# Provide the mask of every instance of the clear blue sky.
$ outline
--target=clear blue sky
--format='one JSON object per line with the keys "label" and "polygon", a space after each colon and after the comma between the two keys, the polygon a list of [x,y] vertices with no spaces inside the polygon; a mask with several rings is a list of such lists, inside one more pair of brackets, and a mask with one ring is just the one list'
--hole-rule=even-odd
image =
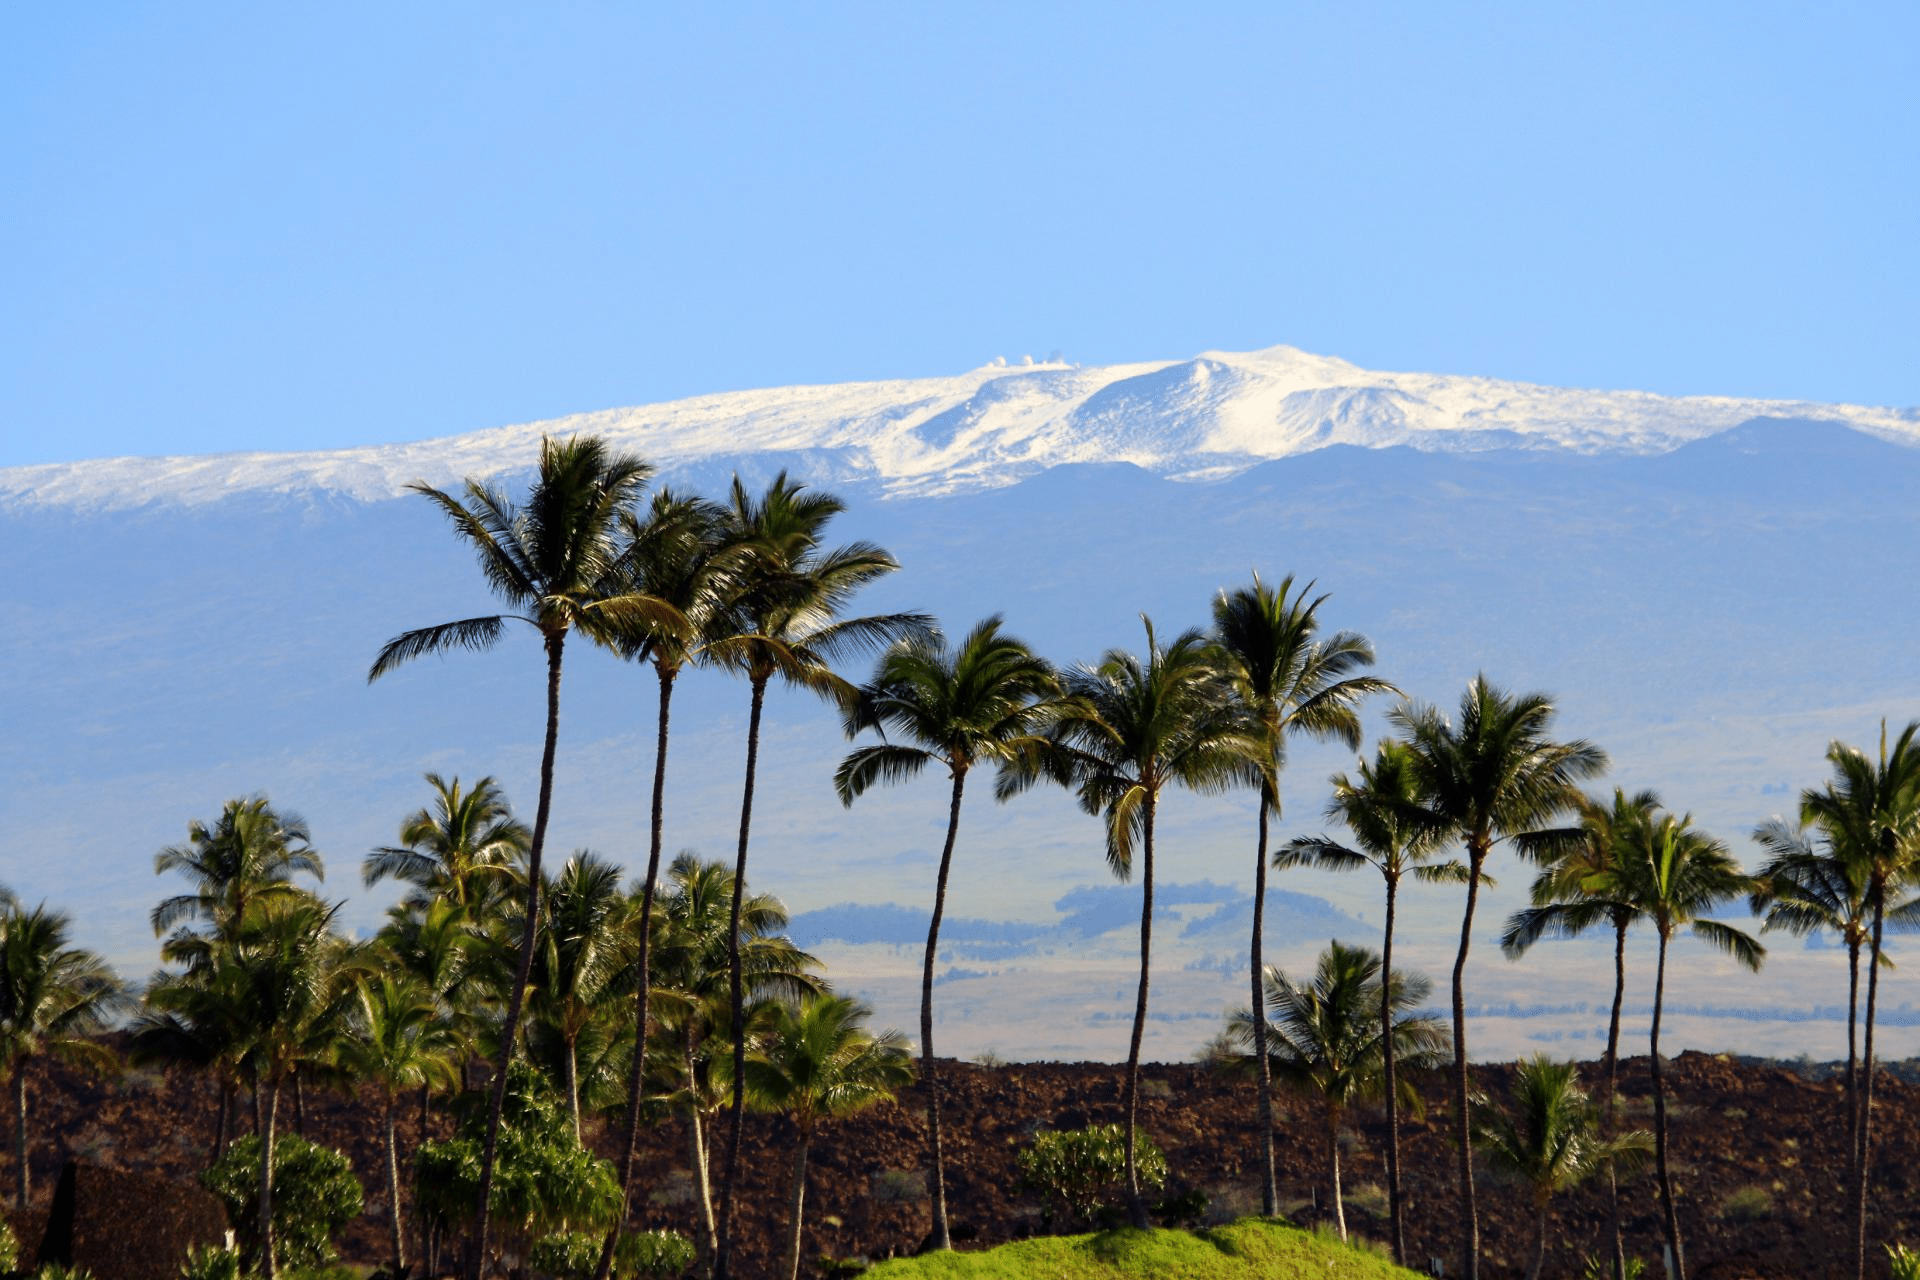
{"label": "clear blue sky", "polygon": [[0,465],[117,454],[331,446],[400,440],[736,387],[937,374],[1024,352],[1098,363],[1289,343],[1375,367],[1500,375],[1561,385],[1920,404],[1920,120],[1914,67],[1920,5],[1708,5],[944,5],[91,5],[8,5],[0,32]]}

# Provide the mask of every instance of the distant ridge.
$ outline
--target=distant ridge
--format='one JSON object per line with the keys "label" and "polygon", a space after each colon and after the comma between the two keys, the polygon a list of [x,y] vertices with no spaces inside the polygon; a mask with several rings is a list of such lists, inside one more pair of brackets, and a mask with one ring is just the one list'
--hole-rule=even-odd
{"label": "distant ridge", "polygon": [[1188,360],[1085,367],[1055,363],[995,364],[948,377],[732,392],[496,428],[409,444],[326,451],[112,459],[0,469],[0,506],[107,510],[159,505],[197,506],[245,495],[379,501],[396,496],[413,479],[445,484],[464,476],[499,475],[526,468],[540,435],[594,431],[659,463],[667,474],[718,471],[744,458],[779,462],[815,479],[888,495],[934,496],[1004,486],[1055,466],[1079,463],[1128,463],[1170,478],[1199,481],[1225,478],[1267,461],[1341,444],[1375,448],[1407,445],[1430,453],[1513,450],[1580,455],[1663,453],[1761,417],[1842,426],[1895,443],[1920,447],[1920,410],[1561,389],[1485,378],[1367,371],[1338,359],[1279,346],[1251,353],[1207,352]]}

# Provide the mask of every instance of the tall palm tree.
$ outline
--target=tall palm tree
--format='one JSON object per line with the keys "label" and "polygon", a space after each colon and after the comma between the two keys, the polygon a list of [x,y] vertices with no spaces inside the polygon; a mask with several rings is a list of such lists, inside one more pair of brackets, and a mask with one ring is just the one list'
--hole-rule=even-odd
{"label": "tall palm tree", "polygon": [[550,816],[564,647],[571,631],[592,635],[652,626],[684,630],[687,621],[668,603],[643,595],[609,593],[618,557],[618,519],[637,499],[652,470],[637,458],[614,452],[598,437],[576,437],[563,441],[544,437],[537,474],[524,506],[472,478],[464,483],[464,500],[421,482],[409,487],[436,504],[475,552],[490,589],[514,612],[478,616],[404,632],[383,646],[368,674],[370,683],[414,658],[456,649],[489,650],[504,636],[509,622],[525,623],[540,635],[546,658],[546,713],[538,802],[528,849],[523,928],[517,969],[510,985],[491,1094],[476,1205],[477,1223],[470,1272],[478,1280],[489,1243],[491,1194],[501,1112],[534,950],[542,853]]}
{"label": "tall palm tree", "polygon": [[1555,712],[1551,699],[1543,694],[1509,695],[1479,675],[1463,693],[1457,727],[1435,706],[1410,702],[1389,713],[1408,740],[1425,812],[1424,821],[1463,843],[1468,856],[1467,892],[1460,941],[1452,976],[1454,1059],[1454,1119],[1460,1192],[1462,1275],[1478,1280],[1479,1236],[1469,1121],[1470,1098],[1463,985],[1478,894],[1487,859],[1497,841],[1542,827],[1580,801],[1576,783],[1605,769],[1606,753],[1585,741],[1557,742],[1547,736]]}
{"label": "tall palm tree", "polygon": [[1855,1236],[1856,1275],[1864,1280],[1866,1269],[1866,1214],[1871,1155],[1874,1042],[1879,974],[1883,961],[1883,936],[1887,919],[1910,923],[1920,904],[1894,902],[1920,880],[1920,732],[1920,721],[1910,722],[1889,751],[1883,722],[1878,764],[1856,749],[1835,741],[1826,754],[1834,775],[1824,787],[1801,793],[1801,820],[1819,827],[1850,863],[1863,871],[1871,917],[1867,989],[1855,1148],[1850,1216]]}
{"label": "tall palm tree", "polygon": [[[1604,1061],[1603,1135],[1612,1133],[1616,1118],[1618,1047],[1626,978],[1625,948],[1628,931],[1640,913],[1637,890],[1630,877],[1634,868],[1622,857],[1626,840],[1660,808],[1659,798],[1649,789],[1631,795],[1616,787],[1610,806],[1590,797],[1581,799],[1576,826],[1525,834],[1515,838],[1515,847],[1523,856],[1545,865],[1531,886],[1531,905],[1510,918],[1499,940],[1508,959],[1518,959],[1543,937],[1573,938],[1605,923],[1614,931],[1614,989]],[[1626,1260],[1622,1233],[1617,1169],[1608,1166],[1610,1261],[1615,1280],[1626,1280]]]}
{"label": "tall palm tree", "polygon": [[[707,640],[706,660],[746,678],[751,689],[747,747],[734,881],[736,911],[745,883],[761,724],[766,691],[774,679],[834,700],[843,707],[852,701],[856,690],[832,670],[832,662],[885,647],[902,636],[929,630],[932,621],[918,612],[848,618],[841,615],[858,591],[899,568],[896,560],[880,547],[862,541],[829,550],[822,546],[827,524],[845,508],[840,499],[789,481],[783,471],[759,498],[751,497],[736,475],[724,524],[728,549],[746,562],[729,611],[729,633]],[[734,1087],[726,1169],[722,1186],[716,1277],[728,1280],[733,1196],[744,1126],[746,1032],[744,980],[738,956],[738,914],[730,930],[730,989]]]}
{"label": "tall palm tree", "polygon": [[795,1005],[775,1004],[763,1051],[748,1063],[748,1084],[763,1108],[787,1115],[795,1125],[798,1139],[790,1204],[790,1228],[783,1274],[787,1280],[799,1280],[806,1175],[811,1144],[821,1123],[888,1101],[915,1077],[906,1038],[893,1030],[874,1035],[864,1025],[872,1010],[852,997],[820,993]]}
{"label": "tall palm tree", "polygon": [[856,749],[841,763],[834,781],[842,804],[849,805],[873,784],[911,779],[931,765],[945,768],[950,784],[949,811],[923,961],[920,1022],[923,1077],[927,1099],[930,1158],[927,1176],[931,1215],[930,1248],[951,1248],[946,1209],[937,1071],[933,1046],[933,990],[939,935],[967,776],[977,763],[1011,765],[1045,745],[1040,733],[1066,709],[1057,673],[1021,641],[1001,633],[999,616],[983,619],[955,648],[930,635],[902,639],[886,652],[846,718],[849,737],[872,728],[888,741]]}
{"label": "tall palm tree", "polygon": [[382,1092],[387,1191],[390,1210],[391,1276],[405,1274],[396,1113],[402,1092],[452,1083],[457,1077],[458,1038],[440,1016],[431,992],[411,977],[388,974],[366,975],[356,985],[352,1032],[340,1044],[341,1065],[349,1077],[372,1081]]}
{"label": "tall palm tree", "polygon": [[1650,1056],[1655,1108],[1655,1155],[1666,1237],[1675,1280],[1686,1280],[1683,1242],[1677,1218],[1668,1157],[1666,1104],[1660,1044],[1668,947],[1676,932],[1686,926],[1695,937],[1723,951],[1751,970],[1759,970],[1766,950],[1745,932],[1707,916],[1721,904],[1750,896],[1755,886],[1723,843],[1691,825],[1691,817],[1666,814],[1648,815],[1626,835],[1626,879],[1637,889],[1639,910],[1657,931],[1658,955],[1650,1037]]}
{"label": "tall palm tree", "polygon": [[544,925],[540,932],[531,986],[534,1017],[551,1031],[560,1043],[562,1086],[576,1142],[582,1137],[579,1065],[579,1045],[596,1021],[604,1020],[614,1001],[626,993],[622,984],[629,972],[627,963],[640,930],[638,915],[620,889],[620,868],[584,850],[568,860],[543,893]]}
{"label": "tall palm tree", "polygon": [[1756,889],[1749,900],[1752,911],[1764,915],[1763,933],[1778,929],[1800,937],[1824,930],[1836,934],[1848,953],[1848,985],[1847,1054],[1843,1086],[1848,1141],[1846,1183],[1850,1193],[1855,1184],[1859,1125],[1858,1090],[1859,957],[1871,940],[1870,868],[1866,859],[1847,856],[1850,851],[1823,837],[1816,843],[1803,823],[1789,823],[1777,817],[1757,827],[1752,837],[1770,855],[1756,874]]}
{"label": "tall palm tree", "polygon": [[1373,647],[1363,635],[1342,631],[1320,639],[1318,611],[1328,596],[1308,597],[1315,584],[1308,582],[1296,592],[1290,575],[1271,588],[1255,574],[1251,585],[1218,594],[1213,606],[1214,635],[1228,680],[1259,725],[1268,745],[1259,781],[1252,936],[1250,947],[1255,1049],[1260,1108],[1263,1214],[1274,1216],[1277,1196],[1271,1080],[1265,1050],[1265,1013],[1260,987],[1265,969],[1262,951],[1270,821],[1281,817],[1280,775],[1289,737],[1335,738],[1356,749],[1362,737],[1357,706],[1369,694],[1399,692],[1391,683],[1377,677],[1352,674],[1374,663]]}
{"label": "tall palm tree", "polygon": [[1611,1137],[1602,1134],[1599,1110],[1579,1083],[1577,1066],[1537,1055],[1520,1063],[1514,1075],[1512,1110],[1483,1104],[1475,1117],[1475,1131],[1483,1158],[1495,1173],[1528,1189],[1535,1214],[1535,1241],[1525,1280],[1538,1280],[1544,1263],[1548,1231],[1548,1211],[1552,1196],[1575,1187],[1602,1168],[1636,1163],[1652,1150],[1653,1136],[1639,1130]]}
{"label": "tall palm tree", "polygon": [[363,881],[367,888],[390,876],[415,887],[408,901],[419,904],[443,897],[476,911],[496,899],[511,880],[516,862],[528,852],[531,832],[513,817],[503,793],[492,777],[483,777],[464,791],[457,776],[450,781],[431,771],[424,776],[434,793],[430,807],[422,807],[401,823],[398,847],[378,847],[363,860]]}
{"label": "tall palm tree", "polygon": [[[208,923],[213,939],[229,941],[237,934],[251,904],[259,898],[302,891],[292,881],[297,873],[324,880],[324,860],[313,847],[307,825],[298,815],[274,810],[264,795],[227,801],[219,818],[211,826],[196,819],[189,823],[187,843],[163,848],[154,858],[156,876],[180,871],[194,883],[194,892],[169,897],[155,907],[150,918],[156,937],[196,919]],[[205,937],[182,932],[169,941],[170,958],[189,964],[205,957]]]}
{"label": "tall palm tree", "polygon": [[124,988],[105,961],[93,952],[69,946],[71,918],[42,905],[25,912],[16,905],[0,908],[0,1086],[12,1082],[16,1127],[16,1197],[19,1208],[27,1208],[31,1194],[29,1157],[27,1063],[35,1057],[48,1056],[95,1069],[110,1069],[117,1062],[111,1050],[96,1038],[125,1002]]}
{"label": "tall palm tree", "polygon": [[[622,518],[626,544],[617,572],[623,587],[671,603],[687,621],[686,631],[651,626],[615,631],[607,641],[625,660],[652,665],[657,683],[656,749],[651,792],[648,859],[640,895],[639,920],[652,920],[663,848],[665,787],[672,699],[678,677],[700,655],[699,641],[724,633],[738,568],[747,553],[724,546],[724,509],[712,502],[663,490],[655,494],[645,517],[631,512]],[[634,1183],[649,1042],[652,946],[651,929],[641,928],[634,965],[635,1041],[627,1085],[627,1120],[620,1162],[622,1210],[603,1244],[595,1280],[609,1280],[619,1236],[625,1225]]]}
{"label": "tall palm tree", "polygon": [[1200,630],[1186,631],[1165,647],[1158,642],[1151,620],[1144,617],[1147,657],[1111,649],[1098,665],[1069,671],[1063,683],[1074,704],[1059,717],[1050,734],[1054,749],[1032,755],[999,776],[996,792],[1006,796],[1043,776],[1076,789],[1082,810],[1103,819],[1108,867],[1120,880],[1131,878],[1138,847],[1143,892],[1140,932],[1140,967],[1123,1099],[1129,1215],[1135,1226],[1149,1225],[1135,1155],[1140,1050],[1148,1008],[1155,857],[1155,817],[1162,789],[1172,784],[1203,792],[1217,792],[1256,781],[1270,746],[1232,695],[1213,648]]}
{"label": "tall palm tree", "polygon": [[[1347,847],[1327,836],[1303,837],[1291,841],[1275,855],[1276,867],[1306,866],[1329,870],[1350,870],[1369,865],[1384,877],[1386,892],[1385,924],[1380,965],[1390,973],[1399,881],[1409,875],[1429,883],[1463,883],[1469,872],[1459,861],[1432,862],[1440,843],[1433,826],[1419,818],[1419,791],[1410,750],[1402,742],[1382,741],[1371,764],[1361,762],[1358,782],[1336,774],[1326,816],[1340,820],[1351,833],[1356,847]],[[1404,1263],[1405,1249],[1399,1155],[1399,1098],[1396,1044],[1389,1032],[1393,1015],[1390,987],[1381,986],[1379,1019],[1383,1064],[1383,1090],[1388,1116],[1387,1156],[1392,1247],[1396,1260]],[[1255,1018],[1255,1053],[1260,1053],[1261,1021]]]}
{"label": "tall palm tree", "polygon": [[250,1053],[260,1098],[261,1163],[258,1193],[259,1270],[269,1280],[275,1275],[277,1261],[272,1230],[273,1157],[280,1089],[301,1065],[337,1047],[350,1015],[355,968],[351,948],[332,927],[341,904],[326,904],[304,895],[279,895],[247,916],[228,959],[223,959],[215,975],[232,988],[251,1032]]}
{"label": "tall palm tree", "polygon": [[[717,1257],[718,1229],[711,1188],[707,1119],[729,1103],[730,1055],[716,1061],[715,1048],[731,1055],[729,942],[734,880],[731,866],[683,852],[672,864],[651,926],[658,939],[652,1016],[674,1041],[671,1075],[677,1078],[678,1103],[688,1115],[691,1155],[701,1215],[703,1256],[711,1263]],[[814,972],[819,963],[783,935],[789,918],[785,908],[772,894],[748,894],[740,902],[740,959],[749,996],[799,1000],[824,988]]]}
{"label": "tall palm tree", "polygon": [[[1303,985],[1270,967],[1263,975],[1263,1000],[1271,1016],[1269,1047],[1271,1071],[1284,1085],[1321,1101],[1336,1228],[1342,1241],[1347,1238],[1338,1137],[1341,1121],[1353,1106],[1379,1098],[1389,1090],[1384,1066],[1389,1046],[1408,1066],[1425,1067],[1439,1063],[1447,1040],[1438,1019],[1416,1013],[1431,993],[1431,981],[1423,974],[1385,971],[1381,957],[1367,948],[1332,942],[1319,958],[1313,982]],[[1256,1022],[1249,1009],[1234,1014],[1232,1028],[1238,1041],[1252,1047]],[[1420,1098],[1408,1080],[1395,1082],[1402,1101],[1417,1110]],[[1389,1010],[1384,1024],[1375,1014],[1381,1007]]]}

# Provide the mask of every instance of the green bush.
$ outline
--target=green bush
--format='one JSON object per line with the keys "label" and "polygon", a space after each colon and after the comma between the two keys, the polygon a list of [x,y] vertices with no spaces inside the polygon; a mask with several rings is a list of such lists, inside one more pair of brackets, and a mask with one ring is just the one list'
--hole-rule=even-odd
{"label": "green bush", "polygon": [[[1090,1222],[1125,1186],[1125,1137],[1120,1125],[1102,1125],[1079,1130],[1042,1132],[1016,1157],[1022,1185],[1042,1198],[1050,1214],[1063,1209],[1067,1218]],[[1166,1181],[1167,1167],[1164,1155],[1146,1134],[1137,1131],[1135,1156],[1141,1187],[1159,1189]]]}
{"label": "green bush", "polygon": [[[1583,1280],[1614,1280],[1611,1256],[1599,1253],[1591,1253],[1584,1257],[1582,1274]],[[1640,1259],[1629,1256],[1624,1259],[1624,1280],[1641,1280],[1645,1273],[1645,1263]]]}
{"label": "green bush", "polygon": [[[692,1266],[696,1258],[695,1246],[686,1236],[668,1229],[623,1234],[616,1245],[613,1274],[617,1280],[660,1280],[681,1275]],[[594,1274],[604,1239],[596,1234],[574,1233],[547,1237],[534,1245],[529,1255],[530,1271],[560,1280],[584,1280]]]}
{"label": "green bush", "polygon": [[[495,1227],[504,1242],[527,1247],[547,1237],[597,1233],[610,1227],[621,1209],[621,1192],[613,1163],[596,1157],[578,1143],[563,1103],[543,1075],[522,1061],[511,1067],[498,1142],[490,1208]],[[454,1138],[421,1145],[415,1163],[418,1203],[444,1225],[464,1224],[471,1216],[477,1196],[486,1122],[486,1095],[483,1091],[466,1099]]]}
{"label": "green bush", "polygon": [[1729,1193],[1720,1203],[1719,1214],[1722,1219],[1734,1223],[1750,1223],[1770,1217],[1774,1211],[1774,1196],[1767,1188],[1756,1185],[1749,1185]]}
{"label": "green bush", "polygon": [[[287,1133],[276,1137],[274,1146],[273,1217],[277,1263],[290,1269],[321,1266],[333,1261],[332,1238],[363,1211],[363,1191],[345,1154]],[[243,1256],[257,1256],[259,1244],[257,1237],[260,1140],[253,1134],[234,1141],[216,1164],[200,1176],[203,1183],[225,1206]]]}
{"label": "green bush", "polygon": [[239,1250],[215,1246],[196,1246],[190,1248],[179,1272],[181,1280],[245,1280],[248,1274]]}
{"label": "green bush", "polygon": [[4,1218],[0,1218],[0,1273],[10,1273],[17,1270],[19,1249],[17,1240],[10,1226]]}
{"label": "green bush", "polygon": [[1890,1274],[1891,1280],[1920,1280],[1920,1254],[1910,1250],[1903,1244],[1889,1244],[1885,1246],[1889,1258]]}

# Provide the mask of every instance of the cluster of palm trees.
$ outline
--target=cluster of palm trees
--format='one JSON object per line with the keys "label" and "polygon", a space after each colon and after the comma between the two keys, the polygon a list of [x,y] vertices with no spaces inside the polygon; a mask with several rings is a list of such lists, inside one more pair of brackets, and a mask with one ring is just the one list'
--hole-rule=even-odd
{"label": "cluster of palm trees", "polygon": [[[235,1096],[250,1095],[263,1150],[271,1150],[283,1095],[291,1089],[302,1131],[307,1087],[370,1088],[380,1100],[394,1275],[408,1262],[401,1188],[410,1180],[401,1135],[401,1107],[418,1098],[418,1145],[427,1141],[433,1099],[465,1092],[472,1063],[497,1050],[518,965],[531,837],[490,777],[470,786],[429,774],[432,801],[401,824],[399,845],[372,851],[362,868],[368,886],[391,877],[409,888],[374,938],[355,944],[332,928],[337,909],[296,878],[322,879],[324,866],[300,822],[258,798],[231,801],[214,824],[193,824],[188,842],[158,855],[157,869],[191,876],[194,890],[165,900],[153,913],[170,967],[154,977],[132,1030],[135,1061],[204,1070],[220,1085],[213,1158],[227,1145]],[[684,853],[672,863],[649,903],[611,864],[584,850],[543,876],[519,1038],[527,1063],[556,1086],[572,1145],[580,1147],[586,1118],[622,1111],[636,1064],[648,1098],[689,1118],[708,1258],[718,1246],[705,1134],[732,1096],[730,955],[739,955],[746,993],[746,1099],[756,1108],[790,1116],[799,1128],[789,1272],[796,1273],[807,1146],[817,1125],[882,1099],[913,1078],[912,1063],[893,1035],[868,1032],[866,1007],[829,991],[816,961],[784,937],[785,909],[769,895],[744,895],[733,945],[734,876],[727,866]],[[14,1049],[15,1061],[33,1052],[106,1053],[94,1038],[119,991],[108,975],[90,1004],[68,999],[37,1041]],[[657,1036],[640,1061],[630,1014],[636,958],[650,944],[649,1006]],[[261,1162],[258,1269],[272,1275],[273,1162]],[[421,1214],[420,1261],[437,1262],[446,1222]],[[70,958],[59,960],[70,988],[93,972]],[[0,948],[40,925],[31,912]]]}
{"label": "cluster of palm trees", "polygon": [[[763,1104],[794,1116],[799,1137],[788,1266],[797,1267],[807,1147],[819,1122],[897,1089],[912,1069],[899,1042],[864,1030],[865,1010],[828,992],[814,962],[783,937],[780,904],[749,889],[748,866],[760,733],[776,685],[829,700],[856,745],[833,776],[841,801],[944,769],[949,802],[922,970],[919,1070],[927,1109],[930,1248],[949,1246],[933,998],[939,936],[970,776],[991,766],[996,800],[1057,784],[1098,820],[1112,873],[1141,880],[1140,965],[1122,1101],[1130,1219],[1148,1222],[1135,1160],[1141,1045],[1150,992],[1158,808],[1168,787],[1254,796],[1251,1001],[1238,1022],[1257,1089],[1263,1209],[1278,1210],[1272,1086],[1302,1082],[1327,1101],[1330,1142],[1342,1110],[1375,1096],[1386,1099],[1392,1249],[1406,1257],[1397,1125],[1409,1071],[1442,1053],[1446,1030],[1412,1012],[1425,980],[1392,969],[1393,929],[1402,880],[1465,888],[1452,988],[1450,1121],[1458,1151],[1462,1274],[1477,1275],[1476,1145],[1496,1168],[1524,1143],[1482,1120],[1468,1069],[1464,979],[1480,890],[1499,844],[1539,866],[1532,907],[1509,922],[1502,943],[1516,956],[1540,938],[1613,928],[1617,984],[1599,1105],[1582,1109],[1569,1077],[1544,1111],[1593,1121],[1581,1170],[1614,1169],[1628,1142],[1613,1108],[1627,933],[1650,923],[1658,943],[1653,1028],[1656,1154],[1668,1247],[1679,1275],[1685,1268],[1668,1161],[1658,1042],[1668,943],[1684,928],[1757,967],[1760,944],[1712,915],[1720,904],[1748,897],[1773,929],[1835,929],[1867,968],[1864,1049],[1849,1048],[1850,1182],[1864,1261],[1874,1023],[1883,932],[1920,914],[1907,895],[1920,875],[1920,752],[1912,726],[1878,762],[1836,746],[1833,783],[1804,795],[1799,822],[1761,829],[1771,862],[1749,878],[1724,846],[1647,794],[1596,799],[1579,790],[1608,764],[1593,744],[1554,737],[1552,701],[1473,680],[1454,715],[1402,697],[1371,760],[1335,780],[1328,816],[1346,830],[1269,847],[1289,744],[1305,735],[1361,747],[1364,700],[1402,692],[1376,674],[1365,637],[1323,628],[1313,584],[1259,579],[1217,595],[1210,626],[1167,639],[1145,618],[1144,646],[1063,671],[988,617],[954,640],[922,613],[857,614],[854,597],[898,566],[881,547],[827,538],[842,503],[781,476],[757,494],[736,478],[724,502],[648,487],[649,467],[592,437],[546,441],[524,501],[470,479],[458,493],[417,485],[472,550],[503,610],[402,632],[379,651],[370,680],[426,654],[491,648],[522,623],[540,638],[547,698],[537,804],[531,828],[512,817],[495,782],[428,777],[433,799],[365,862],[367,884],[391,877],[411,887],[374,941],[351,945],[332,928],[336,909],[295,881],[323,871],[305,826],[259,799],[238,801],[155,864],[194,883],[153,913],[169,968],[152,980],[134,1043],[142,1055],[203,1066],[221,1086],[215,1152],[226,1142],[234,1099],[249,1095],[268,1153],[284,1092],[300,1117],[307,1081],[373,1080],[384,1097],[395,1266],[404,1261],[397,1113],[417,1093],[423,1125],[435,1094],[465,1086],[482,1056],[489,1114],[465,1257],[471,1275],[488,1266],[492,1183],[510,1065],[522,1054],[558,1084],[576,1136],[591,1113],[620,1121],[620,1212],[599,1253],[605,1280],[633,1197],[639,1127],[666,1105],[687,1116],[710,1274],[729,1276],[745,1109]],[[647,864],[636,886],[584,851],[550,874],[546,864],[565,657],[571,637],[653,670],[658,698]],[[731,868],[685,855],[663,868],[670,715],[678,679],[697,669],[745,678],[749,706],[737,844]],[[1336,946],[1313,983],[1294,983],[1262,961],[1262,908],[1270,867],[1374,868],[1384,879],[1387,927],[1380,954]],[[260,1167],[262,1268],[271,1273],[272,1158]],[[864,681],[841,673],[856,659],[875,663]],[[1616,1186],[1612,1253],[1623,1275]]]}

